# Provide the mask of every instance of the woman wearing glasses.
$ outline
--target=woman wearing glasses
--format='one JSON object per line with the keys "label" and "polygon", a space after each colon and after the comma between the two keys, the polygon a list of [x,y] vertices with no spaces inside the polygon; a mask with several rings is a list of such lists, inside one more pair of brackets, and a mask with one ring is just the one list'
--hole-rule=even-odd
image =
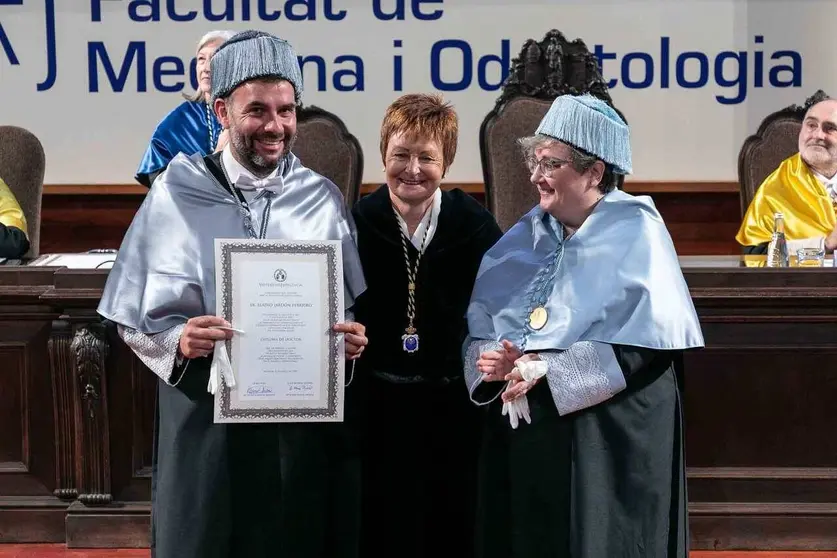
{"label": "woman wearing glasses", "polygon": [[704,346],[701,330],[669,233],[650,198],[632,196],[616,189],[617,177],[632,172],[629,128],[613,108],[593,96],[557,97],[534,135],[520,142],[541,202],[508,231],[486,255],[480,268],[468,314],[469,337],[465,361],[466,381],[474,402],[488,409],[480,482],[479,538],[482,558],[530,558],[568,556],[575,558],[686,558],[688,551],[682,406],[678,377],[683,350]]}
{"label": "woman wearing glasses", "polygon": [[483,255],[502,234],[491,213],[459,189],[442,191],[439,185],[456,157],[459,120],[453,108],[436,95],[410,94],[397,99],[387,110],[382,124],[380,147],[387,183],[358,202],[353,210],[358,232],[358,245],[368,289],[357,301],[355,319],[365,324],[369,341],[355,373],[353,389],[362,394],[363,488],[363,527],[362,556],[389,555],[402,558],[441,556],[472,557],[474,501],[479,431],[479,412],[469,403],[462,373],[461,349],[466,330],[465,315],[475,276]]}

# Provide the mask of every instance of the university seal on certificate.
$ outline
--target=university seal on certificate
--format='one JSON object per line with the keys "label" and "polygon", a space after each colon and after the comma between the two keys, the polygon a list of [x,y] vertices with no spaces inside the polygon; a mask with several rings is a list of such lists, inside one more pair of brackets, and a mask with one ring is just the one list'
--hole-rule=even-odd
{"label": "university seal on certificate", "polygon": [[332,331],[332,325],[344,321],[344,295],[341,243],[337,241],[215,240],[217,312],[228,321],[236,331],[225,345],[234,382],[222,377],[215,395],[214,421],[228,423],[269,422],[338,422],[343,420],[344,398],[344,352],[342,335]]}

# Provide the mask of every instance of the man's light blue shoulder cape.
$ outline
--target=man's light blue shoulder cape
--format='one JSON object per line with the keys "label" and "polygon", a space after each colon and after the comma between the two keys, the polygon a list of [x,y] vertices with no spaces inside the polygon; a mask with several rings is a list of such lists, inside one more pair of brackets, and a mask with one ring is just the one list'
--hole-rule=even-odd
{"label": "man's light blue shoulder cape", "polygon": [[[207,169],[202,156],[178,154],[154,183],[126,233],[105,287],[98,311],[105,318],[147,334],[154,334],[183,323],[192,317],[216,314],[214,238],[248,238],[242,208],[236,199],[216,181]],[[307,168],[291,153],[285,158],[282,193],[272,197],[266,238],[281,240],[340,240],[342,247],[346,308],[351,308],[357,296],[366,289],[357,249],[354,223],[338,188],[331,181]],[[262,197],[262,207],[268,202]]]}
{"label": "man's light blue shoulder cape", "polygon": [[698,348],[705,344],[689,291],[681,271],[673,243],[662,219],[649,197],[635,197],[616,189],[605,196],[575,234],[563,243],[563,254],[546,306],[549,320],[540,331],[531,330],[527,324],[539,271],[556,257],[561,241],[552,229],[549,217],[538,205],[519,221],[485,254],[478,273],[467,315],[470,337],[474,339],[509,340],[529,351],[564,350],[580,340],[667,350]]}

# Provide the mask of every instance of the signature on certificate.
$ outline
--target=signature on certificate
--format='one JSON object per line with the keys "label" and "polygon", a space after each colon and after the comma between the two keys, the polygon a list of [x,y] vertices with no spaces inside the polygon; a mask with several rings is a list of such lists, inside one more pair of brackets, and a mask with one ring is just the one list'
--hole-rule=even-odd
{"label": "signature on certificate", "polygon": [[246,391],[247,395],[273,395],[274,393],[271,387],[264,383],[258,382],[249,386]]}
{"label": "signature on certificate", "polygon": [[288,385],[288,390],[292,392],[312,392],[314,387],[313,382],[290,382]]}

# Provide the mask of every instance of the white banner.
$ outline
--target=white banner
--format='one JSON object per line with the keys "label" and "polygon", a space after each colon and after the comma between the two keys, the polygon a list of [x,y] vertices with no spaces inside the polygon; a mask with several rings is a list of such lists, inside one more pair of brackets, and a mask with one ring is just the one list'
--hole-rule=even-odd
{"label": "white banner", "polygon": [[499,86],[526,39],[540,40],[553,27],[571,39],[581,38],[600,59],[615,102],[631,123],[635,181],[735,181],[739,146],[769,112],[803,100],[817,89],[837,94],[837,76],[832,26],[837,17],[835,0],[778,1],[768,0],[505,0],[0,0],[0,123],[23,126],[37,135],[47,151],[47,184],[133,184],[133,176],[156,124],[192,90],[195,41],[209,29],[262,29],[289,40],[303,60],[304,103],[336,112],[361,142],[365,157],[364,183],[382,181],[382,165],[378,149],[379,129],[386,106],[405,92],[442,92],[460,114],[460,151],[447,179],[453,182],[482,182],[478,138],[479,126],[499,95]]}

